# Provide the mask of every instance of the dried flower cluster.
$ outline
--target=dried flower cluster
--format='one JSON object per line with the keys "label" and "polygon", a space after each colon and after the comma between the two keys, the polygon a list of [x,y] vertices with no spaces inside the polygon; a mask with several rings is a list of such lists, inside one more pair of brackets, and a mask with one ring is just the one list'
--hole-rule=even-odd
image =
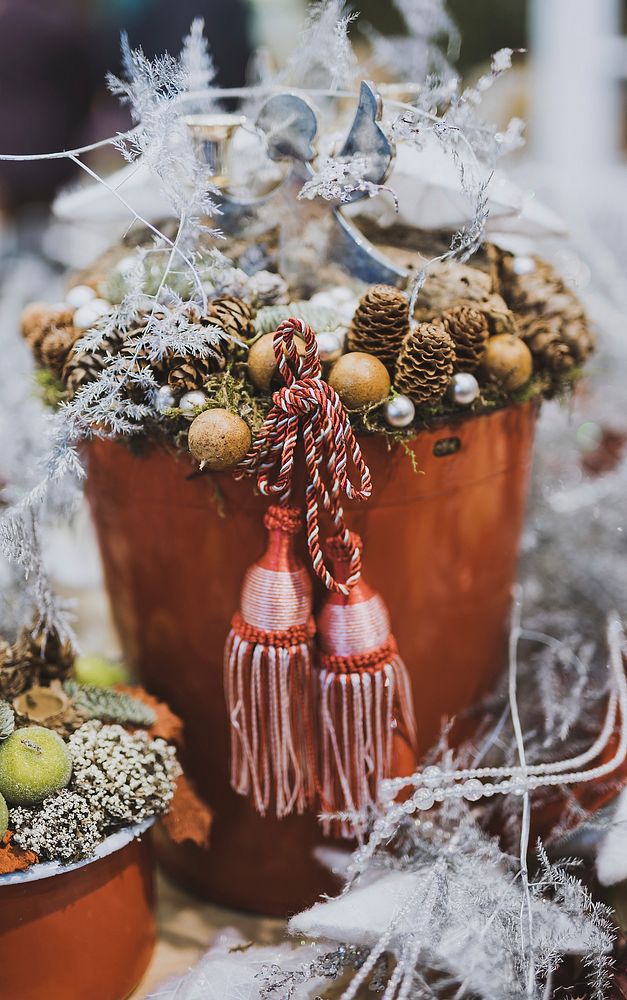
{"label": "dried flower cluster", "polygon": [[83,795],[68,789],[64,789],[54,796],[48,798],[37,808],[14,807],[9,814],[16,844],[24,849],[34,851],[41,861],[54,860],[70,863],[91,856],[103,837],[100,814],[93,811],[90,802]]}
{"label": "dried flower cluster", "polygon": [[144,732],[129,733],[118,725],[106,725],[99,721],[93,720],[84,724],[70,736],[68,743],[73,760],[72,778],[68,788],[48,798],[39,807],[17,807],[10,810],[10,825],[18,846],[34,851],[42,860],[75,861],[92,855],[97,845],[115,828],[137,823],[165,812],[174,794],[174,782],[179,773],[174,748],[161,739],[152,739]]}
{"label": "dried flower cluster", "polygon": [[173,783],[179,772],[174,748],[161,739],[152,739],[144,732],[129,733],[118,725],[107,725],[92,719],[76,731],[68,741],[73,760],[71,788],[86,798],[93,812],[101,815],[103,828],[137,822],[164,812],[173,795]]}

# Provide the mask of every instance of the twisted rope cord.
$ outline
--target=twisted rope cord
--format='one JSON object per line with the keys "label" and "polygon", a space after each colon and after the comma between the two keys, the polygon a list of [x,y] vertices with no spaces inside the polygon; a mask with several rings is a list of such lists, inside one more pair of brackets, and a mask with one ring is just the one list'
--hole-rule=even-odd
{"label": "twisted rope cord", "polygon": [[[307,543],[314,570],[327,589],[347,595],[361,575],[361,552],[345,523],[341,500],[342,495],[351,500],[366,500],[371,494],[371,477],[340,399],[335,390],[322,379],[320,361],[314,332],[303,320],[291,318],[280,324],[274,335],[273,346],[279,370],[285,385],[273,395],[273,405],[249,452],[236,469],[235,476],[255,475],[262,495],[278,497],[281,504],[286,504],[291,494],[296,446],[302,432],[307,480],[305,494]],[[338,582],[325,564],[320,542],[320,510],[330,514],[335,533],[348,553],[349,567],[345,582]],[[295,339],[299,335],[305,342],[305,356],[298,355]],[[349,459],[356,471],[356,482],[352,481],[349,474]]]}

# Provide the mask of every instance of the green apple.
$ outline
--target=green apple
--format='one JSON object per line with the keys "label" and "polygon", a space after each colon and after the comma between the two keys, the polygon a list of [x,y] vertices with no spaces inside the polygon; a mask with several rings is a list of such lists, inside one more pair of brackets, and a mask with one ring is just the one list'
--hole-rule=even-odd
{"label": "green apple", "polygon": [[57,733],[39,725],[15,730],[0,746],[0,793],[10,805],[34,805],[68,784],[72,773],[72,761],[69,749]]}
{"label": "green apple", "polygon": [[94,654],[81,655],[76,661],[74,667],[76,679],[79,683],[101,687],[109,687],[119,683],[128,684],[130,679],[127,669],[123,663],[112,661]]}

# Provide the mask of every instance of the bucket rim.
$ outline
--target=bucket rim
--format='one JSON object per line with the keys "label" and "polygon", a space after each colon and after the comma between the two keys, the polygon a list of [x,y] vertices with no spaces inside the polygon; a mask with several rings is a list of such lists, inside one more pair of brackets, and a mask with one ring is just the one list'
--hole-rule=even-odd
{"label": "bucket rim", "polygon": [[94,863],[124,848],[134,840],[140,838],[156,821],[156,817],[149,817],[141,822],[121,828],[108,836],[97,846],[93,855],[79,861],[67,864],[57,860],[37,863],[25,870],[8,873],[0,876],[0,891],[3,886],[28,883],[70,873]]}

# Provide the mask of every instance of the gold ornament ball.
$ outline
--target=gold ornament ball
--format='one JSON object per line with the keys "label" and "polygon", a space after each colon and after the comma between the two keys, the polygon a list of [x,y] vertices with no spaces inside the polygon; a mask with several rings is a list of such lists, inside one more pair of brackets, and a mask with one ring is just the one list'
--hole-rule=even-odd
{"label": "gold ornament ball", "polygon": [[328,381],[338,394],[343,404],[349,409],[354,410],[376,405],[383,402],[389,395],[391,387],[390,376],[385,366],[378,358],[363,352],[349,352],[338,359],[331,370]]}
{"label": "gold ornament ball", "polygon": [[250,447],[252,439],[250,429],[243,419],[233,412],[220,408],[204,410],[193,421],[188,432],[188,446],[192,455],[200,464],[201,468],[216,472],[227,471],[237,465],[246,454]]}
{"label": "gold ornament ball", "polygon": [[[250,379],[257,389],[269,394],[274,388],[279,388],[283,384],[279,374],[273,345],[274,333],[269,333],[262,336],[252,344],[248,357],[248,371]],[[299,355],[304,355],[306,350],[304,341],[300,338],[295,337],[296,348]]]}
{"label": "gold ornament ball", "polygon": [[532,374],[533,368],[533,361],[531,352],[525,343],[519,338],[511,334],[500,334],[489,339],[481,365],[481,370],[485,376],[496,378],[506,390],[511,392],[520,388],[528,382]]}

